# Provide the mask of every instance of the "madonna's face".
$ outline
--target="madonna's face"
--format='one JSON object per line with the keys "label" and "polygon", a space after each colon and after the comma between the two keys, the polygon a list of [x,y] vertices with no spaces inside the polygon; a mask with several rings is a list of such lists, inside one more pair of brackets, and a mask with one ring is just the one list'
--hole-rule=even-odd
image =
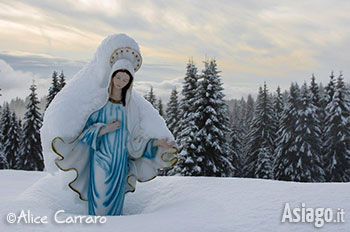
{"label": "madonna's face", "polygon": [[112,77],[113,87],[117,89],[121,89],[127,85],[129,81],[130,77],[127,72],[119,71],[121,72],[118,72]]}

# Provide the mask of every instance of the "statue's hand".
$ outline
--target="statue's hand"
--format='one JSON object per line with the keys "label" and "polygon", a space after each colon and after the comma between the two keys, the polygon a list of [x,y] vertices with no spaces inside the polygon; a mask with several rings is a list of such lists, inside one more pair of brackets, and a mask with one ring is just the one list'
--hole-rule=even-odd
{"label": "statue's hand", "polygon": [[111,132],[120,128],[121,126],[121,122],[117,120],[115,121],[114,121],[110,123],[107,125],[106,126],[108,131]]}
{"label": "statue's hand", "polygon": [[168,142],[168,138],[163,138],[165,139],[155,139],[153,143],[154,146],[160,146],[167,150],[173,148],[171,147],[175,145],[175,141],[171,141],[169,145]]}

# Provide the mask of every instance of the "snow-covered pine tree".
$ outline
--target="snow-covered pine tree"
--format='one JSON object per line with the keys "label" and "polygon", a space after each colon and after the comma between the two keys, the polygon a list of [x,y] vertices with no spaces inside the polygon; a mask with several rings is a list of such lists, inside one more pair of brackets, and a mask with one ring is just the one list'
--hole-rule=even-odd
{"label": "snow-covered pine tree", "polygon": [[9,106],[10,105],[6,102],[2,112],[1,123],[1,134],[2,154],[3,156],[6,160],[7,161],[3,164],[4,168],[10,168],[9,163],[10,158],[11,160],[10,151],[10,145],[8,141],[10,140],[9,136],[9,132],[11,128],[11,112]]}
{"label": "snow-covered pine tree", "polygon": [[316,83],[316,79],[313,73],[312,75],[309,89],[310,91],[311,96],[313,105],[316,107],[316,111],[317,115],[319,115],[325,112],[321,112],[321,102],[322,98],[318,84]]}
{"label": "snow-covered pine tree", "polygon": [[[3,169],[7,167],[4,167],[3,163],[4,163],[6,159],[5,158],[3,152],[2,136],[2,126],[1,121],[0,122],[0,169]],[[1,120],[2,116],[2,108],[0,104],[0,120]],[[0,90],[1,92],[1,87]],[[1,97],[1,93],[0,95]]]}
{"label": "snow-covered pine tree", "polygon": [[276,90],[276,93],[273,98],[273,104],[274,112],[276,115],[277,122],[280,119],[283,111],[284,105],[285,100],[284,102],[283,96],[281,92],[280,86],[278,86]]}
{"label": "snow-covered pine tree", "polygon": [[271,166],[274,149],[275,131],[276,122],[275,121],[272,100],[270,96],[265,82],[264,83],[264,90],[260,85],[253,117],[251,127],[248,136],[249,140],[248,144],[247,155],[244,166],[243,172],[246,177],[255,178],[253,177],[259,178],[272,179],[272,170]]}
{"label": "snow-covered pine tree", "polygon": [[258,160],[256,169],[255,170],[257,177],[257,178],[270,179],[272,178],[272,168],[271,155],[270,148],[265,143],[261,145],[263,146],[257,150],[257,160]]}
{"label": "snow-covered pine tree", "polygon": [[[283,96],[281,92],[280,86],[278,86],[275,94],[272,101],[273,103],[273,110],[274,120],[276,124],[275,129],[275,136],[281,125],[281,120],[284,107],[284,101]],[[274,150],[276,149],[276,145],[274,142]]]}
{"label": "snow-covered pine tree", "polygon": [[[241,116],[243,129],[246,135],[247,135],[250,130],[251,123],[253,119],[255,107],[255,102],[251,94],[248,94],[247,99],[247,101],[246,102],[242,96],[241,102],[242,104],[242,108]],[[249,138],[243,138],[247,141],[245,142],[249,142],[246,140]]]}
{"label": "snow-covered pine tree", "polygon": [[175,140],[179,139],[178,138],[179,123],[180,117],[180,113],[178,97],[178,93],[175,86],[175,88],[173,88],[171,93],[169,102],[167,103],[166,116],[167,114],[166,120],[166,124],[167,126],[174,136]]}
{"label": "snow-covered pine tree", "polygon": [[293,144],[296,148],[294,159],[291,165],[293,165],[293,170],[292,181],[310,182],[323,182],[325,174],[322,167],[321,158],[321,151],[322,153],[321,144],[321,131],[319,127],[320,123],[317,114],[317,107],[313,106],[313,101],[311,93],[305,81],[301,89],[299,110],[295,129],[296,139],[294,144]]}
{"label": "snow-covered pine tree", "polygon": [[8,131],[10,130],[11,124],[11,113],[9,108],[9,104],[6,102],[4,107],[3,107],[1,116],[1,120],[0,127],[1,125],[0,142],[0,168],[3,169],[8,169],[9,167],[8,161],[7,158],[7,154],[6,150],[8,150],[8,149],[5,145],[8,139]]}
{"label": "snow-covered pine tree", "polygon": [[5,155],[4,157],[3,149],[2,151],[3,147],[1,143],[0,145],[0,169],[8,169],[8,165]]}
{"label": "snow-covered pine tree", "polygon": [[153,91],[153,86],[151,86],[150,91],[145,97],[145,99],[149,101],[153,106],[156,110],[157,108],[156,101],[156,97]]}
{"label": "snow-covered pine tree", "polygon": [[243,169],[242,171],[243,166],[241,154],[242,154],[242,140],[241,138],[242,132],[241,128],[239,115],[240,107],[237,101],[234,104],[234,106],[233,111],[229,114],[230,116],[230,137],[230,143],[233,157],[232,164],[235,170],[236,171],[232,173],[232,176],[237,177],[242,177],[243,175]]}
{"label": "snow-covered pine tree", "polygon": [[58,78],[57,72],[55,70],[52,75],[52,81],[51,86],[50,86],[48,95],[46,99],[47,101],[46,108],[44,109],[47,109],[49,105],[56,95],[60,90],[60,84]]}
{"label": "snow-covered pine tree", "polygon": [[329,81],[325,87],[323,88],[322,89],[320,85],[320,92],[323,93],[321,100],[321,106],[323,110],[324,114],[322,119],[321,117],[322,127],[322,138],[321,136],[322,142],[322,158],[323,168],[326,173],[326,182],[327,180],[327,166],[326,168],[327,163],[325,159],[327,158],[325,154],[327,153],[326,142],[327,138],[326,137],[326,117],[328,113],[326,110],[327,105],[331,103],[336,87],[336,81],[333,69],[329,77]]}
{"label": "snow-covered pine tree", "polygon": [[20,142],[20,136],[21,136],[19,132],[17,117],[15,113],[16,112],[12,112],[11,120],[10,122],[10,126],[7,137],[8,139],[5,143],[6,150],[5,150],[10,170],[11,169],[18,169],[17,167],[19,154]]}
{"label": "snow-covered pine tree", "polygon": [[59,91],[65,86],[66,82],[65,83],[66,78],[63,72],[63,70],[61,70],[61,72],[59,76]]}
{"label": "snow-covered pine tree", "polygon": [[316,79],[313,73],[312,75],[309,89],[311,95],[312,103],[316,108],[316,113],[315,117],[317,117],[319,121],[319,127],[321,131],[320,137],[321,141],[321,145],[320,143],[321,149],[320,155],[322,167],[325,171],[324,162],[324,147],[323,149],[325,139],[324,134],[325,136],[325,126],[324,128],[325,122],[324,123],[325,117],[325,102],[324,97],[321,93],[319,85],[316,83]]}
{"label": "snow-covered pine tree", "polygon": [[[2,131],[1,133],[2,129],[2,126],[1,121],[0,122],[0,169],[3,169],[1,168],[2,158],[4,158],[3,151],[2,136]],[[0,104],[0,120],[1,120],[2,116],[2,108]],[[1,92],[1,87],[0,90]],[[1,97],[1,93],[0,95]]]}
{"label": "snow-covered pine tree", "polygon": [[30,87],[31,92],[29,96],[29,101],[26,107],[27,110],[24,117],[25,123],[24,121],[23,137],[20,154],[20,166],[25,170],[31,170],[42,171],[44,168],[44,163],[42,151],[40,133],[40,129],[42,125],[42,116],[39,111],[39,107],[37,106],[39,103],[36,92],[36,86],[34,82]]}
{"label": "snow-covered pine tree", "polygon": [[[241,155],[242,161],[242,165],[243,163],[242,169],[244,169],[244,163],[246,162],[248,149],[249,147],[249,133],[251,125],[252,125],[251,122],[253,118],[254,110],[255,106],[255,102],[251,94],[248,94],[247,101],[245,101],[243,97],[241,98],[240,103],[241,107],[240,118],[240,124],[239,124],[242,131],[241,135],[242,147]],[[243,175],[244,177],[244,172]]]}
{"label": "snow-covered pine tree", "polygon": [[286,105],[288,101],[289,95],[289,91],[285,90],[282,94],[284,102],[284,105]]}
{"label": "snow-covered pine tree", "polygon": [[177,136],[177,141],[179,149],[178,157],[178,161],[174,168],[169,170],[167,173],[169,175],[198,176],[202,175],[202,171],[200,167],[197,163],[204,162],[203,157],[199,157],[200,147],[200,141],[197,135],[199,129],[197,124],[199,115],[196,112],[197,106],[194,104],[199,102],[195,100],[198,98],[198,90],[199,82],[198,84],[199,77],[197,73],[197,68],[194,63],[192,59],[190,59],[186,67],[186,72],[183,83],[183,87],[181,93],[182,97],[179,104],[180,112],[180,119],[178,123],[179,128]]}
{"label": "snow-covered pine tree", "polygon": [[[274,135],[275,133],[275,138],[273,146],[273,147],[272,161],[271,166],[273,172],[273,163],[275,159],[276,152],[277,146],[277,140],[278,138],[277,133],[281,127],[283,110],[285,106],[286,101],[285,98],[281,92],[280,86],[278,86],[275,93],[272,98],[274,115],[273,113],[275,125],[275,130]],[[272,177],[274,180],[274,175],[272,172]]]}
{"label": "snow-covered pine tree", "polygon": [[325,92],[325,87],[324,89],[323,85],[321,81],[319,84],[319,90],[320,94],[324,100]]}
{"label": "snow-covered pine tree", "polygon": [[244,113],[245,123],[246,125],[250,125],[253,118],[255,107],[255,102],[251,94],[248,94],[246,108]]}
{"label": "snow-covered pine tree", "polygon": [[277,146],[275,153],[274,161],[272,166],[273,170],[274,179],[279,180],[293,180],[296,178],[292,175],[295,173],[296,155],[297,149],[295,144],[296,138],[295,130],[296,126],[296,122],[298,118],[298,108],[300,104],[300,91],[299,87],[297,83],[291,83],[288,98],[283,111],[281,121],[281,127],[278,131],[276,140]]}
{"label": "snow-covered pine tree", "polygon": [[[330,83],[327,87],[327,100],[330,100],[325,109],[326,114],[325,123],[325,154],[326,180],[332,182],[350,182],[350,108],[350,98],[349,100],[350,93],[343,80],[342,73],[340,73],[334,90],[331,86],[334,84]],[[333,82],[332,77],[331,80]]]}
{"label": "snow-covered pine tree", "polygon": [[165,117],[164,113],[163,106],[161,98],[158,99],[157,108],[158,110],[160,115],[164,118]]}
{"label": "snow-covered pine tree", "polygon": [[332,100],[334,94],[336,90],[336,80],[334,78],[334,73],[332,70],[330,77],[330,79],[327,85],[324,89],[325,89],[325,105],[328,105]]}
{"label": "snow-covered pine tree", "polygon": [[18,152],[16,162],[16,169],[20,169],[21,171],[22,167],[20,166],[21,164],[21,147],[23,143],[23,131],[22,122],[20,118],[17,121],[17,128],[19,129],[17,129],[19,140],[20,141],[19,144]]}
{"label": "snow-covered pine tree", "polygon": [[8,165],[9,167],[6,157],[4,155],[3,150],[3,146],[0,142],[0,169],[8,169]]}
{"label": "snow-covered pine tree", "polygon": [[211,62],[205,61],[205,67],[202,73],[202,80],[200,83],[198,91],[200,97],[195,104],[199,106],[197,109],[196,113],[199,117],[199,128],[198,137],[201,142],[202,150],[200,153],[203,161],[201,162],[197,162],[197,164],[201,169],[201,175],[206,176],[232,176],[235,171],[232,162],[233,157],[229,142],[229,136],[230,130],[229,128],[228,107],[224,99],[223,89],[219,73],[222,72],[217,70],[216,60],[212,58]]}

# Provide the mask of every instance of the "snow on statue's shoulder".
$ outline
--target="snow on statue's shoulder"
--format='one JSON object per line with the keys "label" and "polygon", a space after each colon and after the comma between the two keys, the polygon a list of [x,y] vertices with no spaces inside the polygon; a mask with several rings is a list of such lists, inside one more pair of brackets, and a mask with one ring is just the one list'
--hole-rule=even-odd
{"label": "snow on statue's shoulder", "polygon": [[[135,100],[138,107],[140,123],[140,125],[146,135],[150,137],[161,138],[169,138],[170,140],[174,140],[174,136],[173,135],[167,127],[164,119],[159,113],[157,109],[155,109],[151,103],[138,93],[135,91],[133,91],[133,95]],[[162,130],[158,129],[160,128],[164,128]]]}

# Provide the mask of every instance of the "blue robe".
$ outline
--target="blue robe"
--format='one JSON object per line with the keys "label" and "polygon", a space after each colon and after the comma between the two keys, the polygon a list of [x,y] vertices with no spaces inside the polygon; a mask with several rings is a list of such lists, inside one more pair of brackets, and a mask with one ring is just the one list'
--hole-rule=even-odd
{"label": "blue robe", "polygon": [[[127,142],[129,135],[126,124],[126,116],[125,107],[120,103],[112,102],[110,99],[102,108],[91,114],[86,124],[82,133],[79,137],[79,140],[87,144],[91,147],[90,152],[90,173],[88,195],[88,201],[89,215],[122,215],[125,195],[125,188],[127,175],[130,161],[128,157]],[[116,120],[122,121],[119,129],[105,134],[101,136],[97,136],[102,126]],[[154,159],[157,149],[153,144],[153,138],[148,141],[143,157],[150,159]]]}

